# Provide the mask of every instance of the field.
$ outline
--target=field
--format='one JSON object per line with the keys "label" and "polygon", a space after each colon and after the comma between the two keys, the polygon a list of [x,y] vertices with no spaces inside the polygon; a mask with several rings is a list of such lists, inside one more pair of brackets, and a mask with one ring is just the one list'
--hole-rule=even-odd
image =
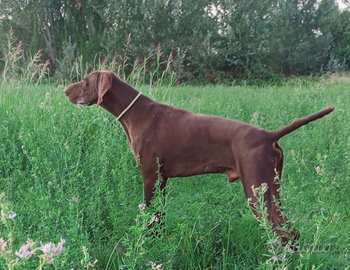
{"label": "field", "polygon": [[[0,269],[229,269],[350,269],[350,218],[349,197],[350,187],[349,166],[350,144],[350,92],[347,82],[319,81],[315,82],[296,79],[281,86],[254,87],[250,86],[156,87],[137,86],[138,90],[157,101],[189,110],[196,113],[215,115],[247,122],[269,130],[280,128],[297,118],[306,116],[329,106],[335,106],[335,112],[288,135],[279,141],[285,155],[280,194],[285,213],[301,234],[298,252],[292,253],[281,248],[266,224],[257,221],[248,207],[240,181],[228,184],[224,175],[208,175],[168,180],[167,201],[163,207],[158,196],[155,200],[153,210],[143,210],[137,206],[144,202],[141,174],[133,158],[121,126],[103,108],[75,106],[70,103],[63,93],[64,86],[42,85],[29,85],[22,83],[1,83],[0,88],[0,194],[1,221],[0,226]],[[150,237],[146,227],[157,207],[165,212],[165,231],[161,231],[161,237]],[[15,253],[30,239],[37,243],[26,250],[34,252],[20,259]],[[62,253],[55,249],[48,255],[40,247],[50,242],[57,248],[61,239],[65,239]]]}

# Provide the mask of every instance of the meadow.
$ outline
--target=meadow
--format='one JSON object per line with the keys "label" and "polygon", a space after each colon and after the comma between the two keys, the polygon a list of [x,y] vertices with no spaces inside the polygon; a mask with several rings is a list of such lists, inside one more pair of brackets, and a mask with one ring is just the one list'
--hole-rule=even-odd
{"label": "meadow", "polygon": [[[225,175],[205,175],[186,178],[177,178],[168,180],[166,204],[157,195],[152,209],[142,209],[144,201],[141,174],[133,158],[123,131],[112,115],[100,108],[71,105],[63,92],[64,85],[44,84],[38,85],[7,81],[0,84],[0,269],[235,269],[350,269],[350,211],[349,204],[350,182],[349,171],[350,139],[350,93],[348,83],[340,81],[296,79],[279,86],[212,86],[152,87],[139,85],[135,88],[157,101],[198,113],[215,115],[247,122],[269,130],[275,130],[298,118],[306,116],[329,106],[335,106],[334,112],[282,138],[280,143],[285,155],[280,194],[285,213],[301,235],[297,252],[293,253],[281,247],[277,238],[271,233],[269,225],[257,221],[247,205],[241,182],[227,183]],[[165,228],[160,237],[150,237],[146,227],[156,209],[165,211]]]}

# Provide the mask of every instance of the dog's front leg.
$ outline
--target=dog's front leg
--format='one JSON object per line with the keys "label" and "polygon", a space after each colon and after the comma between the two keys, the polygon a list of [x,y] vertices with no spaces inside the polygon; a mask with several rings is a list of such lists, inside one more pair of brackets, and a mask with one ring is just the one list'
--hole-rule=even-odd
{"label": "dog's front leg", "polygon": [[[157,189],[157,179],[154,177],[148,177],[150,178],[145,177],[143,178],[144,184],[144,192],[146,201],[146,205],[147,207],[151,206],[151,202],[154,198],[157,191],[161,194],[156,194],[156,196],[161,196],[163,199],[161,203],[161,204],[165,205],[165,190],[167,178],[158,175],[159,181],[159,189]],[[153,234],[159,236],[162,234],[158,231],[164,227],[164,218],[165,214],[162,210],[162,207],[158,207],[157,203],[159,203],[159,201],[153,203],[156,207],[156,210],[148,227],[150,229],[152,229],[152,236]],[[153,230],[157,230],[154,232]]]}

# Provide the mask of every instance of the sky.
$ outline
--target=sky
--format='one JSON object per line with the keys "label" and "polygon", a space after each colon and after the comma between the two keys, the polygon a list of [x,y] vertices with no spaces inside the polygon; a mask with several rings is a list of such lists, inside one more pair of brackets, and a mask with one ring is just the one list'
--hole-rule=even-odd
{"label": "sky", "polygon": [[341,10],[345,8],[346,8],[346,6],[342,0],[337,0],[339,7]]}

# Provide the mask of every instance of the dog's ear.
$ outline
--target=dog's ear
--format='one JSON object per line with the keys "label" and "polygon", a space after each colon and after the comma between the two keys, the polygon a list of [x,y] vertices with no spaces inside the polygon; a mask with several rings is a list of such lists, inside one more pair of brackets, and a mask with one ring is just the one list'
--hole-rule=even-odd
{"label": "dog's ear", "polygon": [[112,76],[110,72],[100,72],[98,73],[97,82],[97,95],[98,93],[97,108],[101,104],[103,100],[103,96],[105,95],[107,91],[111,89],[112,85]]}

